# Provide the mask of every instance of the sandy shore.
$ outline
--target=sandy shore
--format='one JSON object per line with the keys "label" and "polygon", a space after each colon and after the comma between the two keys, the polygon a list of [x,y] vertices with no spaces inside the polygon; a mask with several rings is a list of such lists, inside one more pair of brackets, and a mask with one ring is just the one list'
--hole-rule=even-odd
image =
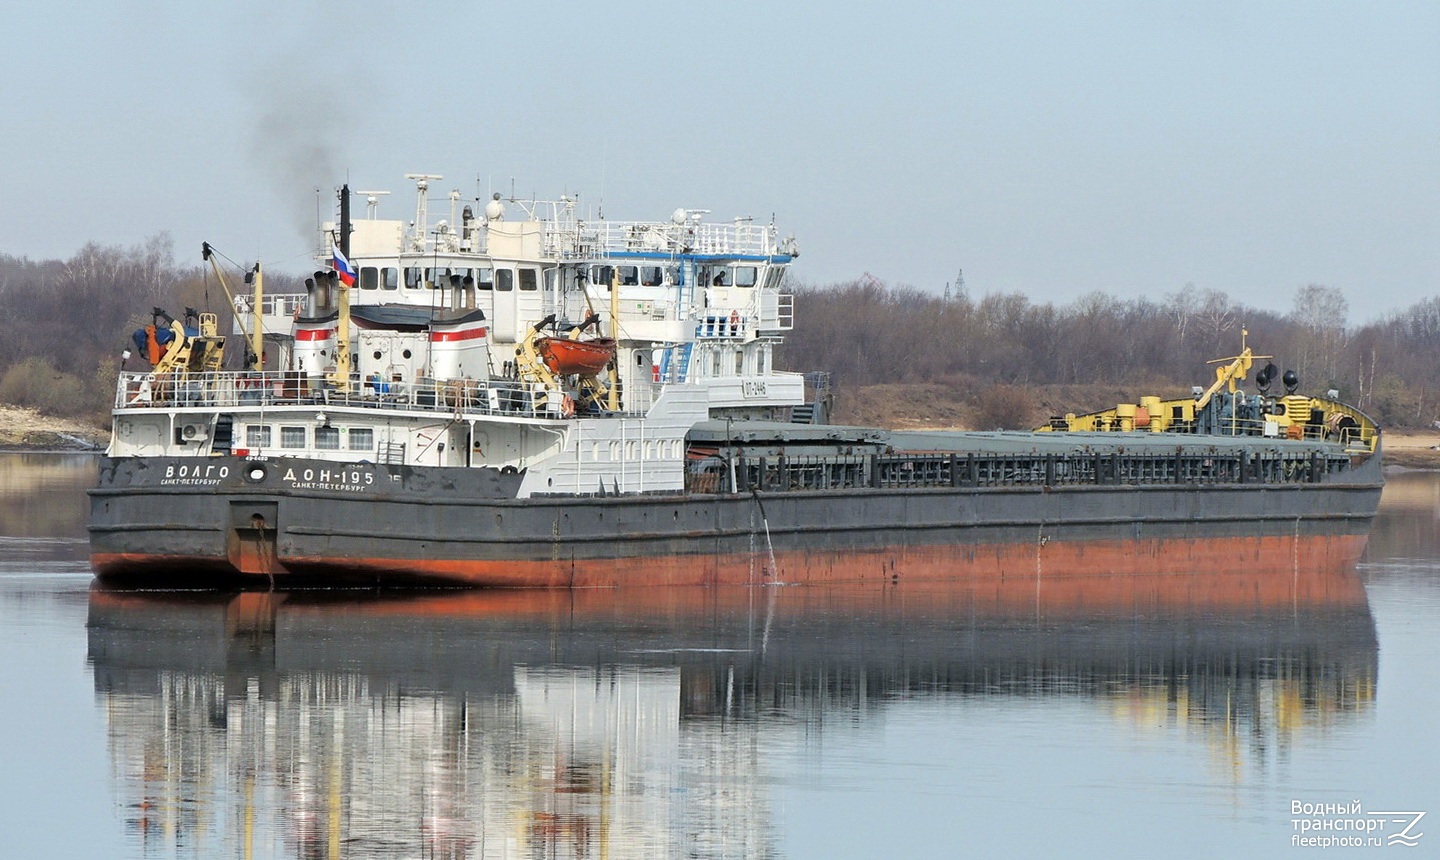
{"label": "sandy shore", "polygon": [[1384,434],[1383,439],[1385,462],[1387,467],[1423,469],[1440,469],[1440,433],[1432,431],[1389,431]]}
{"label": "sandy shore", "polygon": [[107,442],[108,432],[104,429],[78,421],[43,415],[34,410],[0,404],[0,450],[84,450],[102,448]]}

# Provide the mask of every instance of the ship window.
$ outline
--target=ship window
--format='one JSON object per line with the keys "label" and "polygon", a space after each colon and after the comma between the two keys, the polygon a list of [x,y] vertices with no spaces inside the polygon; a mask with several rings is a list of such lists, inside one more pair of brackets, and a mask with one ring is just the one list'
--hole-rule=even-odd
{"label": "ship window", "polygon": [[639,283],[638,267],[634,266],[620,266],[618,269],[621,286],[633,286]]}
{"label": "ship window", "polygon": [[766,287],[772,289],[778,289],[780,285],[785,271],[783,268],[776,267],[769,270],[766,277]]}
{"label": "ship window", "polygon": [[523,291],[535,291],[537,288],[537,272],[533,269],[519,269],[519,288]]}
{"label": "ship window", "polygon": [[376,267],[370,267],[361,267],[359,273],[359,287],[363,290],[373,290],[378,289],[379,283],[379,269]]}
{"label": "ship window", "polygon": [[340,445],[339,428],[322,426],[315,429],[315,448],[323,450],[336,450],[340,449]]}
{"label": "ship window", "polygon": [[646,367],[650,365],[650,356],[648,350],[636,350],[635,353],[636,366],[642,368]]}
{"label": "ship window", "polygon": [[735,285],[741,287],[753,287],[757,282],[757,268],[752,266],[740,266],[735,268]]}
{"label": "ship window", "polygon": [[737,349],[735,352],[735,374],[739,376],[743,375],[744,359],[743,349]]}
{"label": "ship window", "polygon": [[641,268],[640,284],[644,286],[660,286],[663,282],[663,268],[656,266],[647,266]]}
{"label": "ship window", "polygon": [[593,283],[608,288],[612,282],[614,271],[613,267],[609,266],[592,266],[591,281]]}
{"label": "ship window", "polygon": [[478,268],[474,270],[477,289],[490,291],[494,289],[493,269],[487,267],[485,268]]}
{"label": "ship window", "polygon": [[283,426],[280,428],[281,444],[281,448],[304,448],[306,441],[306,428],[302,426]]}
{"label": "ship window", "polygon": [[348,435],[348,446],[350,450],[361,450],[366,451],[373,450],[374,446],[374,432],[372,428],[350,428]]}
{"label": "ship window", "polygon": [[496,271],[496,284],[495,289],[498,291],[513,291],[514,271],[507,269],[501,269]]}
{"label": "ship window", "polygon": [[719,287],[730,285],[729,274],[726,269],[720,268],[714,274],[712,282],[712,286]]}
{"label": "ship window", "polygon": [[418,267],[406,267],[404,271],[405,279],[405,287],[408,289],[419,289],[422,283],[422,270]]}
{"label": "ship window", "polygon": [[442,288],[448,286],[449,280],[450,269],[446,267],[435,267],[426,270],[426,285],[428,289]]}
{"label": "ship window", "polygon": [[398,287],[398,270],[394,267],[386,267],[381,270],[381,285],[384,290],[396,290]]}
{"label": "ship window", "polygon": [[271,443],[271,428],[267,425],[246,425],[246,438],[247,446],[252,449],[268,447]]}

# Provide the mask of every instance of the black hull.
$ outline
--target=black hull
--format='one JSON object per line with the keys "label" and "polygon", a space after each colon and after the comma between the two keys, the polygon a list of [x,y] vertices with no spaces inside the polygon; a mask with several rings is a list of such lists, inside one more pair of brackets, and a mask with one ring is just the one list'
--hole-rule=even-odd
{"label": "black hull", "polygon": [[584,587],[798,583],[912,579],[972,580],[1124,573],[1330,569],[1352,565],[1363,550],[1383,485],[1377,457],[1324,483],[1084,485],[761,491],[737,493],[513,498],[520,476],[496,471],[397,467],[284,459],[261,462],[222,457],[200,463],[209,472],[184,477],[178,467],[196,468],[194,459],[107,459],[91,496],[92,563],[100,578],[117,583],[190,587],[246,586],[425,585]]}

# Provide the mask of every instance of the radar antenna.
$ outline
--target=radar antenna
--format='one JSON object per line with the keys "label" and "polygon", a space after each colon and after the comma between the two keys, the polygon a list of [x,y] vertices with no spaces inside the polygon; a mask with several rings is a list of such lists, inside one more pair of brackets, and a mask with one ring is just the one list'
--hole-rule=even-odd
{"label": "radar antenna", "polygon": [[417,195],[417,203],[416,216],[413,228],[412,242],[418,249],[423,249],[426,235],[428,231],[428,218],[427,211],[429,182],[443,179],[443,175],[416,173],[408,173],[403,175],[407,179],[416,181]]}
{"label": "radar antenna", "polygon": [[366,203],[366,216],[368,220],[375,220],[377,216],[378,212],[379,197],[388,195],[392,192],[384,190],[372,190],[370,191],[357,191],[353,193],[359,196],[364,196]]}

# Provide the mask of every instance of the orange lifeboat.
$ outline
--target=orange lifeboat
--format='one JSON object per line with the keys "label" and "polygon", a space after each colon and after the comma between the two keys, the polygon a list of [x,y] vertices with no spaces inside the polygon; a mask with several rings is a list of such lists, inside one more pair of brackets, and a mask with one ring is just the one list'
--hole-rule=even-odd
{"label": "orange lifeboat", "polygon": [[603,370],[616,355],[616,340],[609,338],[600,338],[589,340],[579,340],[557,337],[548,337],[537,340],[536,350],[548,369],[557,375],[571,375],[594,376]]}

